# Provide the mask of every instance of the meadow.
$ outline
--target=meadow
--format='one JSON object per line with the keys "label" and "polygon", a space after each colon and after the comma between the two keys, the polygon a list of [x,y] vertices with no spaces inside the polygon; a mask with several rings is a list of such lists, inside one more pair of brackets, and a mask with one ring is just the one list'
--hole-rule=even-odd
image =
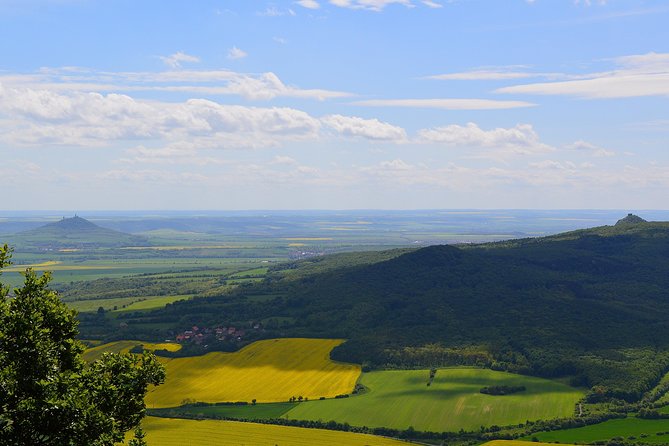
{"label": "meadow", "polygon": [[669,443],[669,419],[664,419],[652,420],[642,419],[631,417],[620,419],[614,419],[601,423],[578,428],[563,430],[537,433],[523,439],[528,440],[534,438],[544,442],[577,443],[589,443],[599,441],[606,441],[616,437],[621,437],[626,439],[640,441],[646,443],[660,443],[664,444]]}
{"label": "meadow", "polygon": [[96,346],[88,349],[84,352],[83,357],[86,361],[91,362],[99,358],[106,352],[113,353],[127,353],[135,347],[141,345],[144,349],[153,351],[158,350],[178,351],[181,347],[181,345],[174,343],[152,343],[141,341],[125,340],[123,341],[117,341]]}
{"label": "meadow", "polygon": [[[347,398],[301,403],[283,416],[291,419],[347,422],[353,426],[386,427],[405,429],[411,426],[417,430],[438,431],[476,430],[481,426],[517,424],[529,420],[548,419],[573,415],[575,404],[583,395],[581,391],[555,381],[484,369],[466,368],[439,369],[432,384],[427,386],[429,370],[377,371],[363,374],[359,382],[367,388],[367,392]],[[525,386],[527,390],[516,394],[501,396],[484,395],[478,392],[483,387],[492,385]]]}
{"label": "meadow", "polygon": [[151,417],[147,417],[142,424],[147,434],[147,442],[149,446],[187,446],[191,445],[230,446],[250,445],[259,446],[311,446],[315,445],[324,446],[406,446],[406,442],[370,435],[336,431],[239,422],[207,420],[200,421]]}
{"label": "meadow", "polygon": [[[547,446],[551,443],[531,442],[515,440],[492,440],[480,446]],[[571,446],[569,445],[562,445],[565,446]]]}
{"label": "meadow", "polygon": [[186,400],[205,402],[235,402],[240,401],[253,402],[286,402],[292,397],[314,399],[325,397],[329,398],[352,391],[360,374],[360,367],[356,365],[336,363],[328,358],[332,349],[344,340],[320,339],[273,339],[255,342],[234,353],[212,352],[202,356],[178,358],[160,358],[166,367],[167,379],[164,384],[151,390],[145,399],[149,408],[173,407],[181,405]]}

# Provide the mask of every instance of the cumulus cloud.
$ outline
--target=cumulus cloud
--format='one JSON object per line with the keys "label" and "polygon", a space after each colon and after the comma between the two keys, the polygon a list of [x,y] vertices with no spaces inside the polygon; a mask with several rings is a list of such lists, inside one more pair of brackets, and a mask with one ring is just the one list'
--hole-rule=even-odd
{"label": "cumulus cloud", "polygon": [[320,4],[315,0],[300,0],[296,1],[296,3],[301,6],[305,8],[312,9],[318,9],[320,8]]}
{"label": "cumulus cloud", "polygon": [[196,63],[201,62],[199,58],[195,56],[189,55],[183,52],[179,51],[169,56],[159,56],[160,59],[168,66],[172,68],[180,68],[182,65],[182,63]]}
{"label": "cumulus cloud", "polygon": [[235,46],[233,46],[228,52],[228,56],[227,54],[228,59],[235,60],[244,58],[248,56],[248,54],[244,51],[240,49]]}
{"label": "cumulus cloud", "polygon": [[406,132],[403,128],[380,121],[377,119],[365,119],[358,117],[353,117],[338,115],[330,115],[320,119],[324,124],[342,135],[347,136],[361,137],[374,140],[388,140],[397,142],[406,140],[407,137]]}
{"label": "cumulus cloud", "polygon": [[223,148],[274,146],[285,140],[312,138],[319,133],[321,125],[319,120],[300,110],[282,107],[264,108],[222,104],[202,99],[193,99],[179,103],[170,103],[136,100],[126,95],[90,93],[76,93],[68,95],[45,90],[19,89],[0,87],[0,116],[10,120],[0,123],[3,140],[18,144],[108,145],[110,141],[129,140],[142,140],[195,141],[200,147]]}
{"label": "cumulus cloud", "polygon": [[617,68],[611,71],[579,75],[580,79],[556,82],[545,82],[512,86],[501,88],[495,91],[501,93],[547,95],[560,95],[573,96],[586,99],[601,99],[652,96],[669,96],[669,53],[649,53],[638,55],[624,56],[613,60]]}
{"label": "cumulus cloud", "polygon": [[591,154],[596,157],[608,157],[615,156],[615,152],[611,151],[582,140],[578,140],[571,144],[566,146],[567,149],[590,153]]}
{"label": "cumulus cloud", "polygon": [[533,127],[528,124],[519,124],[511,128],[498,128],[487,130],[482,129],[476,124],[470,122],[464,126],[458,125],[452,125],[420,130],[417,135],[417,141],[432,144],[441,144],[452,147],[466,147],[484,149],[483,156],[489,158],[501,160],[509,156],[520,155],[531,155],[553,151],[554,148],[542,142]]}
{"label": "cumulus cloud", "polygon": [[381,99],[379,100],[366,100],[353,102],[354,105],[376,107],[396,107],[419,108],[432,108],[450,110],[484,110],[507,109],[536,106],[533,103],[521,101],[506,101],[482,99]]}

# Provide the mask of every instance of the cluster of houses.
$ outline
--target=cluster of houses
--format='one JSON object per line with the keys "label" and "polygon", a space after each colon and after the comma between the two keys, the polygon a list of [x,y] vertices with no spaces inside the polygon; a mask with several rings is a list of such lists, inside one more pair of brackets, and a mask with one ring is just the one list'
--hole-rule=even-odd
{"label": "cluster of houses", "polygon": [[[231,327],[220,327],[212,328],[193,326],[190,330],[186,330],[176,335],[175,340],[179,343],[192,343],[199,344],[215,340],[220,341],[242,341],[247,334],[246,330],[230,326]],[[252,330],[260,330],[262,327],[260,323],[252,324]]]}

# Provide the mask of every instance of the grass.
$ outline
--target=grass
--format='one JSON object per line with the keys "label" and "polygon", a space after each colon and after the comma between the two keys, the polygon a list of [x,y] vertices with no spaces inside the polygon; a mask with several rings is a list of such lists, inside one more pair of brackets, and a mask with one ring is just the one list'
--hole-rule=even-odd
{"label": "grass", "polygon": [[598,441],[606,441],[615,437],[622,437],[627,439],[631,436],[636,437],[637,441],[641,441],[645,443],[669,443],[669,419],[651,420],[640,419],[633,417],[629,417],[624,419],[616,419],[593,425],[578,428],[556,431],[535,433],[527,439],[535,437],[541,441],[547,442],[574,443],[588,443]]}
{"label": "grass", "polygon": [[335,363],[329,359],[330,350],[344,341],[328,339],[275,339],[256,342],[234,353],[211,352],[203,356],[180,358],[161,358],[167,369],[167,378],[165,384],[151,390],[146,399],[148,408],[177,407],[186,399],[204,402],[220,402],[251,401],[255,399],[259,402],[286,402],[292,397],[304,397],[315,399],[351,392],[360,373],[360,366]]}
{"label": "grass", "polygon": [[129,305],[141,299],[137,297],[125,297],[123,298],[98,299],[71,301],[65,302],[69,308],[74,309],[80,312],[90,312],[97,311],[99,307],[103,307],[107,311],[113,310],[115,306],[120,309],[125,305]]}
{"label": "grass", "polygon": [[135,299],[135,302],[123,308],[118,308],[118,312],[148,310],[165,307],[165,305],[181,300],[191,299],[192,295],[177,295],[175,296],[154,296],[144,297],[139,300]]}
{"label": "grass", "polygon": [[[515,440],[493,440],[480,446],[550,446],[555,446],[549,443],[533,442]],[[562,445],[565,446],[571,446],[569,445]]]}
{"label": "grass", "polygon": [[142,424],[147,433],[147,442],[149,446],[188,446],[192,445],[227,446],[253,445],[258,446],[310,446],[314,445],[325,446],[406,446],[405,442],[370,435],[326,430],[225,421],[204,420],[200,421],[151,417],[147,417]]}
{"label": "grass", "polygon": [[[465,368],[439,369],[431,386],[427,386],[429,370],[395,371],[378,371],[363,374],[359,382],[368,388],[368,392],[348,398],[301,403],[286,414],[285,418],[312,420],[334,420],[360,426],[379,427],[383,426],[404,429],[412,426],[418,430],[440,431],[475,430],[482,426],[517,424],[529,420],[548,419],[573,415],[575,403],[584,395],[581,391],[554,381],[483,369]],[[527,390],[513,395],[493,396],[479,393],[480,388],[491,385],[526,386]]]}
{"label": "grass", "polygon": [[163,350],[176,351],[180,349],[181,345],[173,343],[151,343],[140,341],[126,340],[128,341],[118,341],[105,344],[88,349],[84,352],[83,357],[86,361],[91,362],[100,358],[105,352],[116,353],[126,353],[136,346],[141,345],[147,350]]}

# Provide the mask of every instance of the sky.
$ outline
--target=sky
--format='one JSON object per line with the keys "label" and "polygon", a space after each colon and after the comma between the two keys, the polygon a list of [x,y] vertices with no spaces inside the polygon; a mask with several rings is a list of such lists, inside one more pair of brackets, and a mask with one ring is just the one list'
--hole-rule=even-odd
{"label": "sky", "polygon": [[94,210],[386,209],[669,209],[669,3],[665,0],[307,0],[290,1],[202,0],[0,0],[0,175],[3,187],[1,210],[55,209]]}

